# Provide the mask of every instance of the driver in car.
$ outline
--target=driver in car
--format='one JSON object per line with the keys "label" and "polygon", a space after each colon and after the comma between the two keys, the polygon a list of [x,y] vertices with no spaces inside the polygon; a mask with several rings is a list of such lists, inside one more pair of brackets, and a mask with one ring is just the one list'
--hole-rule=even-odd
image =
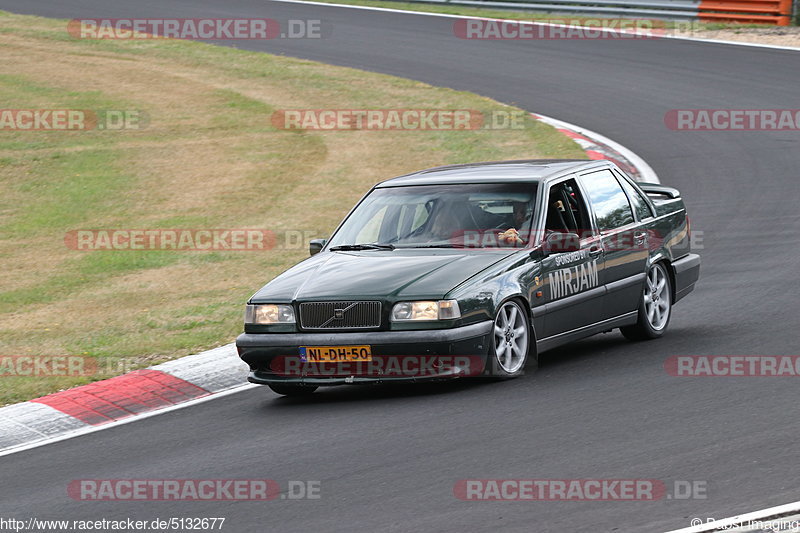
{"label": "driver in car", "polygon": [[524,245],[526,241],[520,234],[518,228],[523,228],[530,222],[530,214],[528,208],[528,202],[513,202],[513,223],[512,227],[498,234],[498,240],[501,245],[514,246],[520,246]]}

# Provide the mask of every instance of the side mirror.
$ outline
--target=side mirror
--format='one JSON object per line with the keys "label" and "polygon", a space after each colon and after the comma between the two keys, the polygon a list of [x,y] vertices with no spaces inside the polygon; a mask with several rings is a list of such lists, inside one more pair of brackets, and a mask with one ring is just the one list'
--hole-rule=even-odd
{"label": "side mirror", "polygon": [[579,251],[581,249],[580,242],[580,237],[574,233],[553,233],[548,236],[543,250],[547,253],[559,253]]}
{"label": "side mirror", "polygon": [[309,242],[309,252],[311,256],[312,256],[320,252],[327,242],[327,239],[314,239]]}

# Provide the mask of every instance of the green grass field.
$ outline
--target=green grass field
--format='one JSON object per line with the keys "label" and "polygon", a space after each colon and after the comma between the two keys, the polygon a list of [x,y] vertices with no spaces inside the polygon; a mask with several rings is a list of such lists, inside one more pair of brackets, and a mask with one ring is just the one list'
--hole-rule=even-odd
{"label": "green grass field", "polygon": [[[522,129],[453,131],[289,131],[273,127],[269,119],[275,109],[388,108],[474,109],[486,113],[514,109],[474,94],[433,87],[419,82],[305,61],[184,41],[142,40],[77,40],[67,35],[66,21],[4,14],[0,14],[0,99],[5,109],[139,110],[148,115],[147,127],[136,130],[22,131],[0,129],[0,404],[16,402],[230,342],[241,331],[244,303],[252,293],[278,273],[307,256],[307,245],[286,246],[287,233],[325,237],[373,183],[407,172],[436,165],[484,160],[548,157],[585,157],[579,147],[549,127],[527,118]],[[64,243],[66,232],[82,229],[148,229],[152,228],[262,228],[276,232],[278,247],[263,252],[75,251]],[[91,376],[20,377],[2,368],[3,356],[79,355],[97,359],[100,370]]]}

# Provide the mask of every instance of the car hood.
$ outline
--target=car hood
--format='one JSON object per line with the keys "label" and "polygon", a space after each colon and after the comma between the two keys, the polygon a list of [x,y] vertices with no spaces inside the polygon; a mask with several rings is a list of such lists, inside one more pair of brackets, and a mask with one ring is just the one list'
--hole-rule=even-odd
{"label": "car hood", "polygon": [[397,249],[392,251],[376,250],[353,252],[326,252],[320,253],[291,268],[266,285],[250,299],[256,303],[343,299],[387,298],[392,300],[418,298],[441,298],[456,286],[495,263],[512,254],[516,250],[441,250]]}

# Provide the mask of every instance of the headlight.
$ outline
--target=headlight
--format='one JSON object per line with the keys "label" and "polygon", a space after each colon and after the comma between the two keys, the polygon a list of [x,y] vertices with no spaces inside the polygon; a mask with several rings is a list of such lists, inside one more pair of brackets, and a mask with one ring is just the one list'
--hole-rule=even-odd
{"label": "headlight", "polygon": [[245,324],[295,324],[294,308],[290,305],[277,304],[254,304],[256,305],[247,304],[245,312]]}
{"label": "headlight", "polygon": [[457,300],[441,300],[439,301],[429,301],[403,302],[396,304],[393,308],[391,316],[392,321],[423,321],[442,320],[460,318],[461,314]]}

